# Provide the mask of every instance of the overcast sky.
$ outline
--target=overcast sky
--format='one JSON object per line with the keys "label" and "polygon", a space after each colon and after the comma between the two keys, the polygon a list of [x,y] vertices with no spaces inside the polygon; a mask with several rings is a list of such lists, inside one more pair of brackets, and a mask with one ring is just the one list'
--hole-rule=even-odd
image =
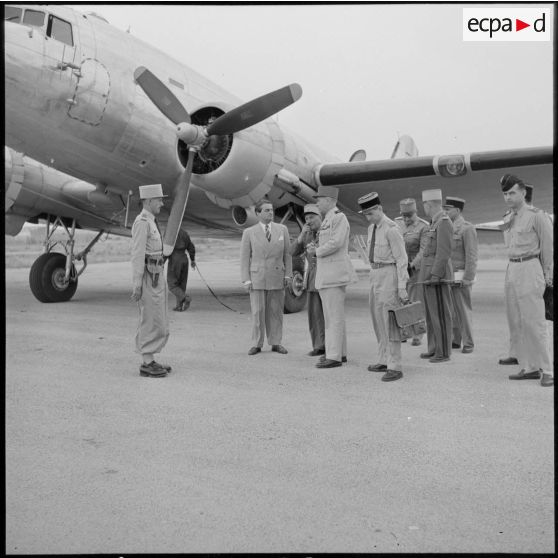
{"label": "overcast sky", "polygon": [[201,73],[245,101],[293,82],[301,83],[303,98],[280,114],[278,121],[344,161],[356,149],[365,148],[369,159],[389,158],[399,132],[412,135],[422,155],[547,145],[553,143],[553,42],[463,42],[462,37],[462,6],[422,4],[388,5],[262,5],[258,6],[160,5],[75,5],[81,11],[94,11],[104,16],[114,26],[126,30]]}

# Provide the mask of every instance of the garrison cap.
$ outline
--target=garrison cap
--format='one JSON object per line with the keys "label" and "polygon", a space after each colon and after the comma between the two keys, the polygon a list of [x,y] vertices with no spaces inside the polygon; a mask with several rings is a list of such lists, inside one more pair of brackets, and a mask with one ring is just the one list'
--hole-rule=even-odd
{"label": "garrison cap", "polygon": [[303,211],[304,215],[309,214],[314,214],[319,215],[321,214],[316,204],[306,204]]}
{"label": "garrison cap", "polygon": [[407,198],[399,201],[400,210],[400,214],[404,216],[409,216],[417,211],[416,202],[415,198]]}
{"label": "garrison cap", "polygon": [[371,192],[361,197],[356,201],[360,205],[361,209],[358,213],[363,213],[365,210],[373,208],[381,204],[379,196],[377,192]]}
{"label": "garrison cap", "polygon": [[162,184],[154,184],[148,185],[139,186],[140,199],[145,200],[143,199],[163,198],[169,196],[163,195]]}
{"label": "garrison cap", "polygon": [[338,199],[338,192],[339,192],[338,188],[330,186],[319,186],[317,193],[312,197],[316,198],[323,197],[328,197],[332,198],[336,200]]}
{"label": "garrison cap", "polygon": [[521,179],[516,176],[510,174],[506,174],[501,177],[500,182],[503,192],[507,192],[510,189],[516,184],[518,184],[525,187],[525,183]]}
{"label": "garrison cap", "polygon": [[457,208],[461,210],[463,210],[465,204],[465,200],[461,198],[455,197],[446,196],[446,198],[445,203],[443,207],[446,208]]}
{"label": "garrison cap", "polygon": [[442,201],[442,193],[441,189],[430,189],[422,192],[422,200],[423,202],[432,201]]}

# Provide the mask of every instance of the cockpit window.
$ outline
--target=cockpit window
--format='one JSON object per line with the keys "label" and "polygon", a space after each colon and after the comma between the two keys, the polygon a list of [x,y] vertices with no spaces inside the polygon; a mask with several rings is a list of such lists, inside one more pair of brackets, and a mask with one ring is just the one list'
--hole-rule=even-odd
{"label": "cockpit window", "polygon": [[10,21],[16,23],[21,23],[22,9],[17,7],[9,6],[5,6],[4,11],[4,21]]}
{"label": "cockpit window", "polygon": [[64,43],[70,46],[73,46],[72,28],[71,24],[52,15],[49,15],[49,18],[47,30],[47,36]]}
{"label": "cockpit window", "polygon": [[45,17],[45,13],[40,11],[32,10],[25,10],[23,20],[23,24],[33,26],[42,27],[44,23]]}

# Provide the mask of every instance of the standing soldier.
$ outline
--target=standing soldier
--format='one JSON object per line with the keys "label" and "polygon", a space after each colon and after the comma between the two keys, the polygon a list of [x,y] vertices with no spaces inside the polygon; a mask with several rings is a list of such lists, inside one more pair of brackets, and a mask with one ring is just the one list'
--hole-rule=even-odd
{"label": "standing soldier", "polygon": [[447,196],[444,208],[447,212],[452,222],[454,231],[453,238],[453,247],[451,257],[455,281],[451,287],[453,302],[453,335],[452,348],[459,349],[463,340],[462,353],[472,353],[474,346],[472,331],[472,305],[471,298],[472,284],[475,278],[478,258],[478,241],[475,226],[463,218],[462,213],[466,201],[460,198]]}
{"label": "standing soldier", "polygon": [[[412,198],[408,198],[400,201],[400,216],[394,219],[400,228],[405,242],[405,247],[408,259],[408,270],[409,279],[407,286],[407,291],[411,302],[422,301],[424,306],[423,285],[417,283],[418,275],[425,245],[427,238],[426,233],[428,229],[428,223],[417,215],[416,201]],[[412,338],[412,345],[416,346],[420,345],[423,334],[421,334]]]}
{"label": "standing soldier", "polygon": [[338,193],[338,188],[327,186],[320,186],[316,195],[317,205],[324,218],[319,233],[319,246],[315,248],[309,246],[306,251],[311,254],[315,252],[317,259],[317,267],[315,284],[319,292],[323,307],[325,326],[325,343],[326,353],[315,366],[321,368],[329,368],[341,366],[347,359],[347,349],[345,315],[345,302],[346,286],[356,280],[356,275],[351,263],[348,250],[350,233],[350,227],[347,217],[336,208]]}
{"label": "standing soldier", "polygon": [[528,207],[525,201],[526,189],[523,181],[512,175],[505,175],[500,179],[505,201],[512,211],[509,227],[505,237],[509,255],[509,261],[505,281],[505,298],[508,315],[519,315],[516,354],[521,369],[520,373],[508,376],[511,380],[540,379],[541,386],[553,386],[553,372],[547,342],[547,330],[543,296],[546,285],[552,287],[553,281],[553,249],[552,226],[547,216],[540,210]]}
{"label": "standing soldier", "polygon": [[453,279],[453,273],[451,260],[453,229],[450,219],[442,207],[442,193],[440,189],[432,189],[421,192],[425,214],[430,218],[431,222],[426,234],[427,238],[420,269],[418,281],[424,285],[425,308],[427,330],[428,350],[420,355],[421,358],[427,358],[434,363],[449,361],[451,352],[452,326],[451,308],[452,310],[450,283]]}
{"label": "standing soldier", "polygon": [[189,253],[192,270],[196,268],[195,259],[195,247],[185,229],[181,227],[178,232],[174,248],[169,258],[167,269],[167,279],[169,290],[173,293],[176,298],[176,305],[173,311],[184,311],[189,308],[191,301],[191,297],[186,294],[186,289],[188,277],[188,267],[189,263],[187,253]]}
{"label": "standing soldier", "polygon": [[388,311],[398,307],[408,298],[406,288],[409,277],[407,271],[408,260],[404,240],[397,224],[385,216],[377,192],[372,192],[358,199],[360,211],[371,224],[368,230],[368,250],[370,265],[370,286],[369,301],[372,320],[379,348],[378,364],[368,366],[368,370],[376,372],[385,371],[381,381],[394,381],[400,379],[403,375],[402,370],[401,341],[390,341],[388,333],[389,316]]}
{"label": "standing soldier", "polygon": [[165,377],[172,367],[155,362],[154,354],[160,352],[166,344],[169,336],[167,305],[167,285],[163,276],[164,266],[162,237],[155,216],[158,215],[163,204],[163,193],[161,184],[139,186],[139,191],[143,206],[142,210],[135,220],[132,227],[132,252],[133,290],[131,298],[139,304],[139,322],[136,334],[136,349],[142,356],[143,361],[140,367],[140,376]]}
{"label": "standing soldier", "polygon": [[304,213],[305,223],[300,234],[291,246],[291,252],[292,256],[297,256],[306,252],[307,266],[307,271],[305,277],[305,285],[307,293],[307,302],[308,322],[312,345],[312,350],[307,354],[311,356],[325,355],[325,326],[323,310],[321,299],[318,291],[315,285],[315,280],[317,265],[317,259],[314,251],[311,256],[306,250],[309,245],[315,248],[318,243],[318,233],[322,222],[320,212],[316,204],[307,204],[304,208]]}

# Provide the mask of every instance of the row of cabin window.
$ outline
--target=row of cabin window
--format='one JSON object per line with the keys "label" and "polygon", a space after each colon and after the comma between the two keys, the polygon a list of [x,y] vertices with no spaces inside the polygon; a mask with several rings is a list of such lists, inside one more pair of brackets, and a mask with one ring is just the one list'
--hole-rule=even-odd
{"label": "row of cabin window", "polygon": [[[4,11],[4,20],[36,27],[43,27],[45,22],[45,12],[36,10],[26,9],[24,12],[22,8],[12,6],[5,6]],[[49,13],[46,34],[47,36],[73,47],[73,41],[72,28],[71,24]]]}

